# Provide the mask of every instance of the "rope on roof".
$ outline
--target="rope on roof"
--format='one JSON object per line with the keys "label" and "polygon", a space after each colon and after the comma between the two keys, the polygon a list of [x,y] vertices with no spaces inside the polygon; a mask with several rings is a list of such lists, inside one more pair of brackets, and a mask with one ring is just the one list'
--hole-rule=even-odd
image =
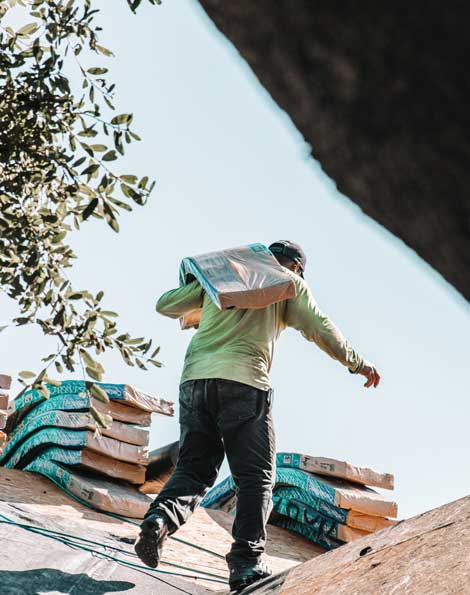
{"label": "rope on roof", "polygon": [[[136,556],[135,554],[126,550],[63,532],[48,529],[24,523],[20,523],[0,514],[0,523],[13,525],[38,534],[44,537],[48,537],[72,547],[76,547],[84,551],[97,554],[114,561],[122,565],[138,570],[174,576],[204,580],[217,583],[226,584],[227,580],[221,576],[191,567],[187,567],[166,562],[165,563],[188,571],[206,575],[207,576],[190,575],[150,568],[139,564],[124,560],[90,547],[85,547],[85,543],[95,545],[130,555]],[[182,592],[187,592],[171,584],[173,588],[178,589]],[[158,580],[162,580],[160,577],[154,576]],[[83,542],[83,544],[77,543],[77,541]]]}
{"label": "rope on roof", "polygon": [[[47,478],[54,483],[69,496],[84,506],[97,512],[137,526],[140,526],[140,524],[126,517],[110,512],[100,510],[92,505],[88,502],[80,498],[63,486],[58,484],[51,476]],[[224,556],[218,553],[198,545],[173,536],[169,536],[170,539],[206,553],[221,559],[225,560]]]}

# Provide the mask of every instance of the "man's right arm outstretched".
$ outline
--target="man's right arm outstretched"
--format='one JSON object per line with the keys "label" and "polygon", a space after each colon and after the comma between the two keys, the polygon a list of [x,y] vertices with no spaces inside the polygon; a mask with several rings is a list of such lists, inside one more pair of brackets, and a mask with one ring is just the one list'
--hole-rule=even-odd
{"label": "man's right arm outstretched", "polygon": [[286,318],[285,322],[288,326],[300,331],[307,340],[314,342],[331,357],[346,366],[351,373],[363,375],[367,379],[364,385],[367,389],[372,386],[377,387],[380,381],[380,376],[376,368],[369,362],[363,359],[352,347],[338,328],[318,306],[308,286],[304,281],[299,279],[296,283],[297,296],[287,301]]}

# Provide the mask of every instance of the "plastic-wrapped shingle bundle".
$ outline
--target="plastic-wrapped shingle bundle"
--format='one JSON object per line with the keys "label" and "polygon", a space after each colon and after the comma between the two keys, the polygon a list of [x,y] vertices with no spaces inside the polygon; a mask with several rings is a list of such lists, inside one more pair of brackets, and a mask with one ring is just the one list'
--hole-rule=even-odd
{"label": "plastic-wrapped shingle bundle", "polygon": [[7,437],[5,432],[3,431],[6,425],[7,421],[7,412],[9,400],[9,392],[11,385],[11,377],[4,374],[0,374],[0,454],[3,449],[6,442]]}
{"label": "plastic-wrapped shingle bundle", "polygon": [[[172,403],[138,390],[128,385],[96,383],[108,396],[110,402],[104,403],[95,399],[89,392],[87,383],[80,381],[64,381],[59,386],[48,385],[50,395],[47,400],[38,390],[29,390],[17,397],[10,405],[7,423],[8,439],[6,446],[0,457],[0,464],[7,467],[42,473],[74,497],[84,500],[103,510],[141,518],[151,500],[135,487],[146,482],[146,469],[149,459],[148,449],[150,417],[153,412],[173,416]],[[98,427],[91,411],[92,406],[101,413],[106,427]],[[127,505],[122,506],[127,493]]]}
{"label": "plastic-wrapped shingle bundle", "polygon": [[[270,518],[270,523],[299,534],[327,549],[332,549],[347,542],[392,525],[397,514],[397,504],[376,491],[362,484],[369,478],[385,487],[393,484],[393,477],[389,474],[380,474],[366,468],[357,467],[345,462],[291,453],[278,453],[275,486],[273,492],[273,511]],[[233,513],[236,505],[237,488],[232,477],[230,476],[208,492],[201,505],[208,508],[217,508]],[[311,469],[313,465],[310,459],[316,460],[315,465],[324,464],[328,461],[328,477],[304,470],[307,460]],[[355,482],[344,478],[345,472],[355,475]],[[336,468],[339,477],[334,476]]]}
{"label": "plastic-wrapped shingle bundle", "polygon": [[[292,281],[266,246],[258,243],[236,248],[219,251],[183,259],[180,268],[180,284],[185,285],[196,279],[217,307],[221,309],[252,309],[263,308],[274,303],[294,297],[295,289]],[[181,328],[187,328],[197,326],[200,320],[201,310],[195,310],[181,319]]]}

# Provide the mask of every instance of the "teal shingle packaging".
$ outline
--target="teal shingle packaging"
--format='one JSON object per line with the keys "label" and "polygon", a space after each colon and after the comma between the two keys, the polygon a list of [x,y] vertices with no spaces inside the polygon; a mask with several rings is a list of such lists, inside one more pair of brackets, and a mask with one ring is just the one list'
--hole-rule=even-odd
{"label": "teal shingle packaging", "polygon": [[110,478],[121,480],[134,484],[142,485],[145,481],[145,467],[141,465],[137,465],[123,462],[97,453],[87,448],[79,450],[57,447],[51,447],[42,451],[40,455],[41,460],[46,461],[50,461],[72,467],[81,472],[91,471],[94,475],[99,474],[103,474]]}
{"label": "teal shingle packaging", "polygon": [[[293,467],[283,467],[278,465],[273,493],[274,512],[270,522],[301,534],[322,546],[330,549],[343,543],[394,524],[388,517],[396,517],[397,511],[396,503],[387,499],[377,492],[365,486],[342,479],[332,477],[328,478]],[[233,477],[229,476],[207,493],[201,505],[208,508],[217,508],[230,512],[234,511],[236,502],[237,490]]]}
{"label": "teal shingle packaging", "polygon": [[[90,431],[68,430],[61,428],[45,428],[35,432],[9,457],[4,466],[11,468],[18,468],[23,469],[39,452],[48,447],[54,445],[70,448],[82,449],[86,447],[93,451],[121,461],[138,464],[146,464],[148,457],[148,448],[128,444],[104,436],[100,436]],[[7,457],[9,453],[4,453],[3,458]]]}
{"label": "teal shingle packaging", "polygon": [[[353,528],[338,522],[322,514],[301,500],[284,498],[275,493],[273,497],[273,512],[289,518],[308,527],[312,530],[317,530],[321,536],[328,536],[345,543],[352,541],[368,534],[368,532]],[[318,538],[317,543],[321,544]]]}
{"label": "teal shingle packaging", "polygon": [[[83,409],[83,398],[66,396],[67,406],[65,410],[55,408],[65,404],[63,399],[50,399],[38,405],[17,424],[11,433],[10,442],[17,441],[19,436],[23,439],[41,427],[60,427],[72,429],[97,429],[96,422],[88,408]],[[106,424],[106,428],[98,428],[102,435],[140,446],[147,446],[149,441],[149,433],[148,429],[114,420],[111,415],[104,413],[103,417]]]}
{"label": "teal shingle packaging", "polygon": [[142,494],[132,486],[118,483],[95,477],[91,477],[75,469],[70,469],[47,458],[39,456],[28,465],[24,470],[39,473],[47,477],[62,489],[85,504],[100,510],[133,518],[143,518],[153,498]]}
{"label": "teal shingle packaging", "polygon": [[364,485],[394,490],[394,478],[392,474],[384,473],[379,473],[368,468],[356,466],[350,463],[329,458],[312,456],[303,454],[282,452],[277,454],[276,463],[278,467],[291,467],[318,474],[347,480]]}
{"label": "teal shingle packaging", "polygon": [[[359,486],[339,479],[322,477],[295,469],[283,468],[277,468],[275,487],[286,486],[296,487],[304,491],[308,498],[314,497],[327,504],[347,510],[353,510],[374,516],[396,517],[397,511],[397,506],[395,502],[385,499],[382,495],[371,489],[364,486]],[[213,508],[212,503],[218,502],[223,503],[230,499],[237,492],[233,479],[229,477],[209,492],[203,500],[203,505],[209,508]]]}
{"label": "teal shingle packaging", "polygon": [[[59,388],[47,385],[51,392],[51,396],[47,399],[36,390],[29,390],[10,402],[8,422],[5,430],[9,432],[34,408],[44,402],[54,401],[54,407],[59,410],[80,409],[87,410],[92,406],[101,413],[110,414],[114,420],[145,426],[150,426],[151,420],[151,411],[136,407],[124,399],[114,400],[114,393],[122,394],[122,390],[110,391],[110,403],[103,403],[93,398],[86,389],[85,383],[73,381],[65,381],[61,384],[65,385],[62,392],[53,389]],[[164,406],[161,408],[154,406],[155,411],[167,415],[172,415],[173,409],[171,403],[163,401]],[[103,387],[123,387],[127,385],[99,385]],[[157,400],[157,404],[163,400]]]}
{"label": "teal shingle packaging", "polygon": [[[138,390],[126,384],[97,383],[106,393],[110,400],[104,403],[93,398],[88,390],[88,383],[80,381],[64,381],[59,385],[48,385],[49,399],[36,390],[28,390],[15,399],[9,406],[8,428],[9,440],[2,453],[0,448],[0,464],[8,467],[41,473],[53,481],[69,494],[102,510],[133,517],[142,518],[151,500],[137,491],[137,486],[145,484],[148,458],[149,427],[152,413],[173,414],[172,403]],[[97,427],[92,406],[101,413],[105,427]]]}

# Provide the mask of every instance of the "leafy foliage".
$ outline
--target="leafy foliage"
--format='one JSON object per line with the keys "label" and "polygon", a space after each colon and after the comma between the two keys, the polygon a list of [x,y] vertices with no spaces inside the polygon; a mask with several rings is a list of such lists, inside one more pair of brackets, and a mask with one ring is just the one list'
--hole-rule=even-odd
{"label": "leafy foliage", "polygon": [[[48,369],[53,362],[57,372],[73,371],[80,365],[87,377],[100,381],[105,370],[95,357],[110,349],[118,349],[126,364],[146,369],[148,363],[159,366],[151,340],[133,337],[117,328],[116,313],[102,307],[103,292],[94,293],[72,287],[66,273],[76,257],[67,242],[68,234],[91,218],[104,220],[115,232],[119,231],[118,216],[121,210],[132,211],[132,204],[144,205],[155,184],[146,177],[116,173],[113,166],[125,152],[127,145],[140,139],[132,128],[133,116],[128,113],[114,115],[113,94],[115,85],[106,80],[107,69],[100,63],[113,53],[98,43],[99,28],[95,23],[96,10],[89,0],[6,0],[0,7],[0,287],[19,304],[21,315],[13,321],[16,325],[37,324],[45,334],[57,337],[58,351],[44,358],[45,367],[38,375],[25,371],[19,374],[23,384],[38,388],[47,396]],[[10,9],[20,9],[29,14],[32,21],[16,31],[5,24]],[[99,65],[89,68],[82,67],[82,55],[100,57]],[[140,2],[128,2],[134,11]],[[79,73],[68,78],[73,69]]]}

